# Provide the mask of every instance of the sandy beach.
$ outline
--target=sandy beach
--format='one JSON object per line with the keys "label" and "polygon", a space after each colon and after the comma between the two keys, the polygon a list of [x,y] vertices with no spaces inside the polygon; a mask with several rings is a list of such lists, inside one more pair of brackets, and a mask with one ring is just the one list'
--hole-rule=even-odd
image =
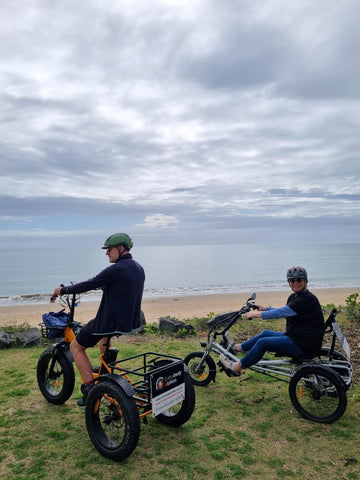
{"label": "sandy beach", "polygon": [[[175,317],[181,320],[207,316],[211,312],[218,314],[238,310],[246,301],[249,295],[243,293],[239,294],[226,294],[198,295],[182,297],[171,297],[144,299],[142,305],[142,309],[145,315],[146,323],[150,324],[158,321],[160,317],[167,316]],[[20,325],[25,324],[37,327],[42,321],[42,314],[51,311],[57,311],[61,309],[59,303],[53,304],[43,304],[0,307],[0,326]],[[360,293],[360,287],[356,288],[345,288],[314,290],[310,290],[318,296],[321,305],[333,304],[337,306],[345,304],[345,300],[351,293]],[[256,301],[260,304],[278,307],[285,305],[289,291],[258,292]],[[75,312],[75,317],[77,321],[85,323],[94,317],[98,307],[98,301],[85,301],[80,303]]]}

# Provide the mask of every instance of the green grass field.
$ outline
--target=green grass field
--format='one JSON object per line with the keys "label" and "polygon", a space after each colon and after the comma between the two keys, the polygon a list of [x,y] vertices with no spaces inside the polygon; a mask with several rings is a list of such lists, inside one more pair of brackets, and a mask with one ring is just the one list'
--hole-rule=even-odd
{"label": "green grass field", "polygon": [[[62,406],[51,405],[45,401],[38,388],[36,378],[36,365],[43,348],[0,350],[0,479],[40,479],[61,478],[65,480],[77,479],[153,479],[180,480],[246,478],[250,480],[261,478],[268,480],[276,479],[327,480],[358,479],[360,472],[360,390],[357,382],[348,392],[348,407],[342,418],[329,426],[306,421],[294,410],[289,398],[287,385],[248,370],[241,378],[229,378],[223,373],[217,372],[216,382],[206,387],[196,387],[196,404],[194,413],[186,424],[178,428],[167,427],[150,416],[147,424],[142,424],[139,443],[133,454],[123,462],[117,463],[103,458],[92,445],[85,426],[84,411],[76,407],[76,399],[80,397],[80,382],[78,374],[74,395]],[[179,339],[163,335],[142,335],[123,337],[114,343],[123,357],[147,351],[154,351],[181,356],[200,349],[200,336]],[[97,364],[97,349],[91,349],[92,363]]]}

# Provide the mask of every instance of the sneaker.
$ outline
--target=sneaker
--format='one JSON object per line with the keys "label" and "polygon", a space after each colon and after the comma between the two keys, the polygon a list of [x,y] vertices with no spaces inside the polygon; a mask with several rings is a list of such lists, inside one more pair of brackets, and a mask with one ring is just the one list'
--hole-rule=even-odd
{"label": "sneaker", "polygon": [[234,371],[233,366],[233,362],[229,359],[223,354],[221,352],[220,357],[220,362],[223,367],[225,370],[226,371],[230,371],[233,377],[234,376],[240,376],[242,372],[238,372]]}
{"label": "sneaker", "polygon": [[91,390],[94,386],[93,382],[92,384],[87,385],[83,384],[81,386],[81,392],[83,393],[83,397],[77,400],[77,404],[80,408],[85,407],[87,398]]}
{"label": "sneaker", "polygon": [[225,348],[227,348],[230,353],[234,354],[238,353],[234,348],[236,344],[229,331],[226,331],[225,335],[224,336],[227,343]]}

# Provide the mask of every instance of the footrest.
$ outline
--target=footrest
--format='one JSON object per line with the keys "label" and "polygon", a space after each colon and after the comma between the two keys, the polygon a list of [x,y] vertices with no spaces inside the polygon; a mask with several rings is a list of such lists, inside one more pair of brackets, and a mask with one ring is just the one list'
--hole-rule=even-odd
{"label": "footrest", "polygon": [[225,373],[228,377],[232,377],[237,376],[232,370],[225,368],[221,362],[219,360],[218,364],[220,372],[224,371]]}

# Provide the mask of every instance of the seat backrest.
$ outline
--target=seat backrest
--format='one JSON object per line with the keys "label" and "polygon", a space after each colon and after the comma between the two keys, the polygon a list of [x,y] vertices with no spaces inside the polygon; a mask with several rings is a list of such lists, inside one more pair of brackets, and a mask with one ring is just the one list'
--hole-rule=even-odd
{"label": "seat backrest", "polygon": [[324,333],[328,333],[332,331],[333,330],[332,326],[336,319],[336,316],[338,312],[336,308],[335,308],[331,310],[331,311],[328,318],[324,324]]}
{"label": "seat backrest", "polygon": [[328,318],[325,322],[323,326],[323,332],[321,336],[320,335],[316,346],[315,347],[314,351],[311,355],[311,356],[315,356],[319,355],[322,347],[324,336],[325,333],[329,333],[333,330],[332,326],[336,318],[337,311],[334,307],[330,313]]}
{"label": "seat backrest", "polygon": [[336,318],[337,311],[334,307],[330,313],[328,318],[324,324],[323,327],[323,334],[319,338],[318,343],[314,351],[315,356],[319,354],[321,350],[324,337],[324,334],[327,333],[331,332],[333,330],[332,326]]}

